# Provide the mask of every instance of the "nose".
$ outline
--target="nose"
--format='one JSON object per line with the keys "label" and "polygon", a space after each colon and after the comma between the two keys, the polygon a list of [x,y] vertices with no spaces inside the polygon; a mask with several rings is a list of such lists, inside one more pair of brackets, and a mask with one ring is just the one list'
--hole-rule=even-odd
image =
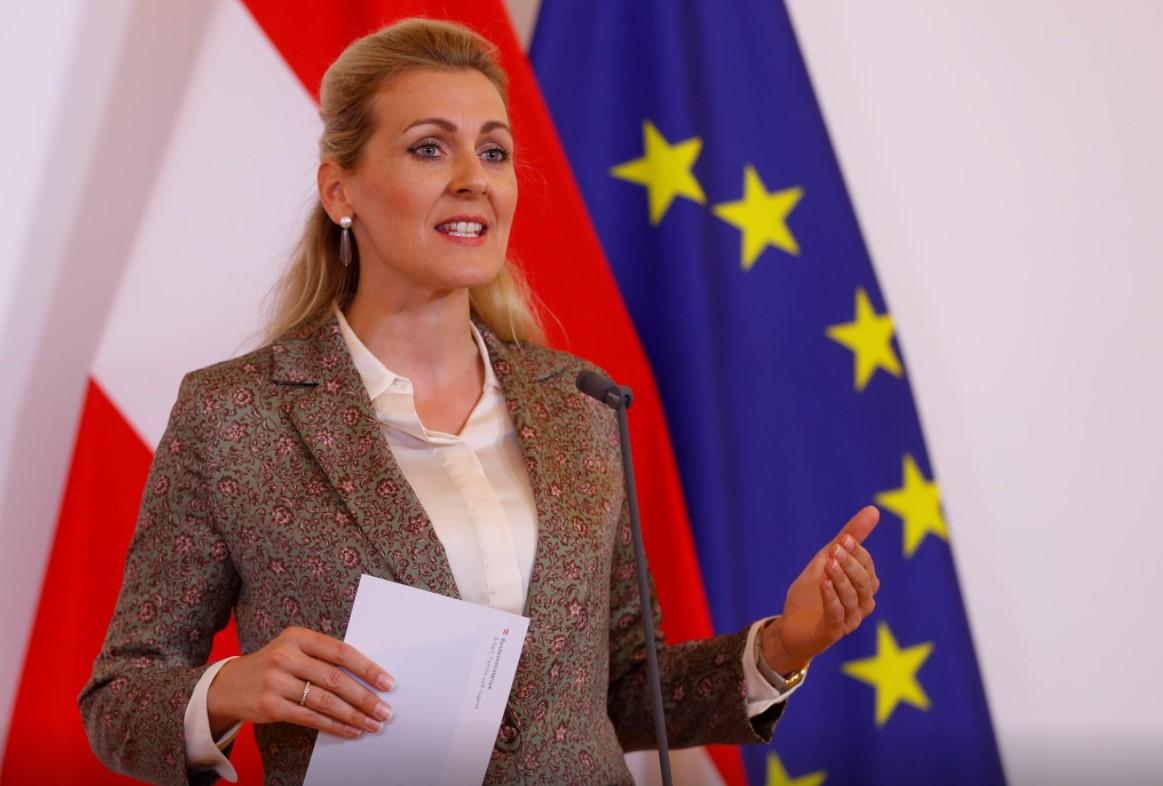
{"label": "nose", "polygon": [[488,178],[483,163],[473,150],[458,156],[452,179],[449,186],[451,192],[460,196],[477,196],[485,194],[488,190]]}

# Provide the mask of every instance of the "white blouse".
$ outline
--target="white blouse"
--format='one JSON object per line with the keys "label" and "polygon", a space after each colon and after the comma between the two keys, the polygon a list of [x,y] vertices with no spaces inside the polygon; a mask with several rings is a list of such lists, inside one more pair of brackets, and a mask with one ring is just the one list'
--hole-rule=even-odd
{"label": "white blouse", "polygon": [[[425,510],[445,550],[460,595],[464,600],[523,614],[536,549],[537,523],[535,503],[515,431],[481,334],[470,324],[486,373],[482,394],[459,435],[427,430],[416,413],[412,382],[386,368],[357,337],[340,311],[335,312],[354,365],[364,383],[392,455]],[[235,783],[237,774],[222,751],[234,738],[241,724],[237,724],[218,740],[211,737],[206,699],[208,688],[227,658],[212,665],[198,682],[185,712],[186,761],[192,770],[216,770],[220,777]],[[748,714],[753,718],[790,696],[796,687],[782,693],[761,675],[753,647],[762,620],[752,625],[743,654]]]}
{"label": "white blouse", "polygon": [[412,382],[387,369],[362,343],[339,312],[339,324],[355,366],[362,379],[395,460],[425,510],[447,554],[448,561],[462,599],[518,614],[523,612],[536,549],[537,524],[535,503],[518,440],[481,334],[469,323],[485,368],[484,390],[459,435],[429,430],[422,424],[415,408]]}

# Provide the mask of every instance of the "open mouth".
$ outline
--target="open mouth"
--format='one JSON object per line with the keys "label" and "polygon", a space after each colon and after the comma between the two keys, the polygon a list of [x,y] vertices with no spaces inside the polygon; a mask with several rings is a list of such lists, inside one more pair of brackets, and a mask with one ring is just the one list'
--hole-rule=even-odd
{"label": "open mouth", "polygon": [[487,233],[487,226],[483,223],[475,221],[451,221],[435,226],[437,231],[452,237],[473,239],[481,237]]}

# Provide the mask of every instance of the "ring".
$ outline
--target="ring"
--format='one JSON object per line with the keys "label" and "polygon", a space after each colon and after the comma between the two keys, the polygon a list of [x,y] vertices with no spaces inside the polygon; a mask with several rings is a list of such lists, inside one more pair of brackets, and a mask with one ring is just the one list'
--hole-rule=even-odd
{"label": "ring", "polygon": [[311,683],[308,679],[305,683],[299,702],[299,706],[305,706],[311,687]]}

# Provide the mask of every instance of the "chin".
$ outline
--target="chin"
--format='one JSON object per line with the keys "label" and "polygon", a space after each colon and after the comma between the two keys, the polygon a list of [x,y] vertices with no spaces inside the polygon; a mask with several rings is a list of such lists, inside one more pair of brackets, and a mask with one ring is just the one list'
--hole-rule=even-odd
{"label": "chin", "polygon": [[500,273],[499,269],[491,271],[488,275],[475,276],[461,286],[466,289],[475,289],[489,285],[495,280]]}
{"label": "chin", "polygon": [[451,248],[445,247],[428,247],[410,267],[415,280],[437,290],[446,291],[483,287],[493,281],[505,266],[505,256],[494,247]]}
{"label": "chin", "polygon": [[495,279],[504,268],[504,260],[491,259],[487,260],[463,260],[458,260],[461,264],[456,265],[455,276],[457,288],[475,288],[487,285]]}

